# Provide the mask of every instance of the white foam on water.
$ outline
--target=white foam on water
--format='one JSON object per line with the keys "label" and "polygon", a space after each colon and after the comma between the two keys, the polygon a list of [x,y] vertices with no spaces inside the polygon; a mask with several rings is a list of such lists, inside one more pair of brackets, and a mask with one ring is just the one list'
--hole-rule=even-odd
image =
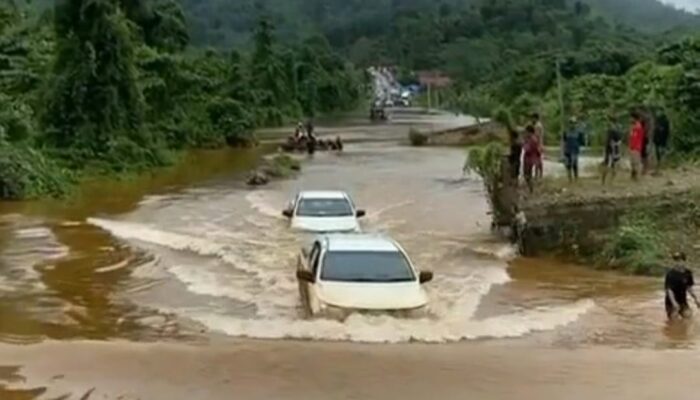
{"label": "white foam on water", "polygon": [[369,210],[367,214],[367,220],[374,222],[378,222],[383,215],[397,209],[414,204],[416,200],[407,200],[387,205],[378,209],[373,211]]}
{"label": "white foam on water", "polygon": [[190,292],[206,296],[225,297],[247,303],[255,303],[256,295],[250,288],[250,278],[243,275],[234,276],[232,275],[223,275],[214,271],[210,270],[208,266],[200,265],[174,265],[167,268],[169,272],[176,276],[179,280],[185,284]]}
{"label": "white foam on water", "polygon": [[45,227],[34,227],[32,228],[27,228],[19,229],[15,231],[14,236],[18,239],[31,239],[50,238],[54,237],[50,229]]}
{"label": "white foam on water", "polygon": [[314,320],[284,319],[242,319],[219,314],[196,314],[189,316],[212,330],[233,336],[269,339],[308,339],[378,343],[396,343],[414,341],[441,343],[484,338],[510,338],[519,337],[530,333],[555,329],[572,323],[595,306],[594,302],[589,299],[565,306],[553,307],[494,317],[482,320],[471,320],[465,317],[459,320],[425,319],[414,320],[408,319],[398,319],[386,316],[370,316],[353,315],[343,322],[322,319]]}
{"label": "white foam on water", "polygon": [[0,275],[0,291],[3,292],[15,292],[17,289],[10,281],[9,279]]}
{"label": "white foam on water", "polygon": [[146,206],[156,204],[161,202],[170,198],[170,196],[166,195],[148,195],[143,198],[138,204],[140,206]]}
{"label": "white foam on water", "polygon": [[[261,254],[251,255],[245,247],[236,247],[237,243],[223,244],[210,239],[165,231],[142,224],[91,218],[88,222],[108,231],[120,239],[133,240],[156,245],[174,250],[191,252],[200,256],[217,257],[224,265],[209,265],[205,262],[201,265],[177,265],[165,266],[165,269],[185,285],[188,291],[204,296],[225,297],[240,302],[254,304],[261,315],[269,316],[281,314],[298,300],[296,296],[297,285],[293,272],[295,267],[284,251],[279,253],[274,250],[280,250],[280,245],[275,243],[265,243],[265,247],[254,249]],[[247,260],[254,257],[254,262]],[[243,244],[249,245],[245,240]]]}
{"label": "white foam on water", "polygon": [[281,214],[282,210],[286,205],[288,200],[281,204],[276,204],[274,200],[275,192],[264,190],[254,190],[246,195],[246,199],[253,209],[266,216],[278,219],[284,219],[284,216]]}
{"label": "white foam on water", "polygon": [[[24,227],[11,231],[11,237],[6,246],[0,253],[0,258],[5,266],[8,275],[3,277],[2,287],[26,290],[44,290],[46,287],[37,268],[40,264],[66,257],[69,253],[70,249],[59,241],[49,228],[42,226]],[[15,221],[21,224],[27,221]],[[6,272],[0,269],[0,273]]]}
{"label": "white foam on water", "polygon": [[157,245],[175,250],[184,251],[189,251],[199,255],[217,257],[227,262],[235,268],[242,271],[254,274],[258,274],[260,270],[251,266],[244,260],[237,256],[235,251],[231,251],[230,245],[219,243],[213,240],[203,239],[199,237],[191,236],[180,233],[169,232],[143,224],[108,220],[96,218],[89,218],[88,222],[105,230],[117,237],[128,240],[135,240]]}
{"label": "white foam on water", "polygon": [[542,308],[478,320],[474,319],[482,298],[496,285],[507,283],[511,279],[504,268],[479,266],[452,267],[437,274],[434,282],[426,286],[430,300],[430,319],[399,319],[386,316],[373,316],[353,315],[344,322],[320,319],[300,319],[298,285],[294,276],[294,267],[288,257],[298,245],[291,240],[287,249],[284,244],[251,239],[238,244],[225,244],[209,239],[202,239],[202,235],[193,236],[165,231],[143,224],[89,218],[89,223],[94,224],[121,238],[140,241],[182,251],[189,251],[202,256],[213,256],[224,262],[199,265],[184,264],[165,266],[166,270],[184,284],[189,292],[199,295],[226,298],[255,306],[255,317],[230,315],[227,310],[207,309],[178,309],[181,316],[197,321],[211,330],[234,336],[276,339],[290,338],[393,343],[411,341],[420,341],[437,343],[482,338],[505,338],[522,336],[535,331],[551,330],[573,322],[595,305],[592,301],[584,301],[565,306]]}

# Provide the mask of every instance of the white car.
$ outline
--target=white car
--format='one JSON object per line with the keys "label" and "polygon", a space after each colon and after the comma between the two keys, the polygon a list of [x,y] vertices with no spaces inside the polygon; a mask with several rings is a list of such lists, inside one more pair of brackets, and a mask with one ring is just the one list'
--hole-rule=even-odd
{"label": "white car", "polygon": [[365,216],[365,211],[356,209],[352,200],[347,193],[340,191],[306,191],[299,193],[283,212],[283,215],[290,219],[292,228],[300,230],[319,233],[326,232],[360,232],[360,227],[358,219]]}
{"label": "white car", "polygon": [[314,240],[310,250],[304,248],[298,258],[297,275],[301,299],[308,314],[343,320],[353,313],[372,314],[376,313],[410,317],[426,316],[428,298],[422,284],[432,281],[433,273],[428,271],[418,272],[400,245],[387,237],[364,234],[337,234],[321,236]]}

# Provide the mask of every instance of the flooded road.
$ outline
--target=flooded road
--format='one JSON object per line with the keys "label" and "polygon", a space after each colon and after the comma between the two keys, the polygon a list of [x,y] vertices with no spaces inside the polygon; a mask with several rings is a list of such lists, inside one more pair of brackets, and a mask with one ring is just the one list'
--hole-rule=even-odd
{"label": "flooded road", "polygon": [[[692,362],[698,337],[696,323],[668,327],[664,324],[659,280],[619,276],[547,260],[517,259],[510,245],[493,238],[489,230],[488,205],[478,178],[461,174],[464,149],[412,148],[402,144],[410,124],[428,127],[450,126],[456,119],[445,116],[409,115],[391,125],[320,128],[321,132],[356,139],[343,154],[319,153],[303,162],[303,172],[297,179],[275,182],[261,189],[247,189],[240,176],[261,157],[261,152],[197,152],[172,169],[132,181],[89,185],[73,201],[1,204],[0,213],[0,343],[0,398],[56,398],[68,392],[76,399],[93,387],[99,394],[113,399],[229,398],[231,387],[240,387],[246,398],[279,398],[287,387],[286,398],[304,398],[304,367],[315,373],[310,398],[352,398],[425,397],[437,385],[446,385],[444,398],[464,398],[466,392],[488,398],[507,398],[526,389],[528,361],[542,370],[539,386],[524,392],[557,398],[566,392],[566,381],[584,389],[605,374],[587,371],[599,362],[630,369],[612,384],[585,392],[586,397],[618,394],[647,371],[650,359],[665,365],[676,356],[681,364]],[[339,189],[348,191],[368,214],[362,229],[389,234],[403,245],[419,269],[435,271],[435,280],[428,285],[431,318],[416,320],[354,315],[343,322],[303,318],[294,271],[295,254],[311,237],[290,232],[280,212],[291,196],[301,189]],[[398,370],[385,376],[395,391],[370,377],[384,367]],[[668,359],[669,349],[683,349]],[[475,359],[483,359],[489,375]]]}

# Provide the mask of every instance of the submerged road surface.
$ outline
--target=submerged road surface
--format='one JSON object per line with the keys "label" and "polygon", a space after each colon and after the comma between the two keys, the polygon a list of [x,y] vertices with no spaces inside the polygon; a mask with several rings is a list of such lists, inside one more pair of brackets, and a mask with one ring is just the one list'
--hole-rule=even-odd
{"label": "submerged road surface", "polygon": [[[0,342],[0,399],[53,398],[145,399],[388,398],[495,398],[588,399],[592,397],[622,399],[659,398],[662,393],[683,399],[697,398],[688,387],[698,336],[695,322],[667,327],[664,321],[658,280],[620,276],[545,260],[517,259],[511,246],[490,236],[488,205],[478,178],[460,173],[466,152],[462,149],[412,148],[402,144],[410,124],[436,127],[453,125],[456,119],[446,116],[408,115],[391,125],[320,127],[321,132],[367,139],[349,145],[343,154],[319,153],[303,162],[303,173],[294,180],[280,181],[258,190],[244,187],[240,176],[260,154],[221,152],[195,154],[181,166],[135,182],[94,185],[73,201],[0,205]],[[436,278],[427,287],[431,301],[431,318],[416,320],[354,315],[344,322],[303,318],[293,269],[296,253],[311,237],[289,231],[280,211],[295,192],[304,189],[339,189],[348,191],[369,216],[362,221],[365,231],[390,234],[402,244],[420,269],[433,270]]]}

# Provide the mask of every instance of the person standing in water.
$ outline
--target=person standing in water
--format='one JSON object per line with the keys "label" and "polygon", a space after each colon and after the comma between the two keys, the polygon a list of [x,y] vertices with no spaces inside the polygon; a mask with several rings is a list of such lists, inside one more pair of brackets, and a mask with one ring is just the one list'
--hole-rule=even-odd
{"label": "person standing in water", "polygon": [[686,255],[681,252],[673,254],[674,265],[667,273],[665,277],[665,307],[668,319],[673,320],[676,315],[681,318],[691,318],[692,312],[688,304],[688,294],[692,297],[697,307],[700,308],[700,302],[697,298],[692,289],[694,285],[694,277],[692,271],[686,268]]}

